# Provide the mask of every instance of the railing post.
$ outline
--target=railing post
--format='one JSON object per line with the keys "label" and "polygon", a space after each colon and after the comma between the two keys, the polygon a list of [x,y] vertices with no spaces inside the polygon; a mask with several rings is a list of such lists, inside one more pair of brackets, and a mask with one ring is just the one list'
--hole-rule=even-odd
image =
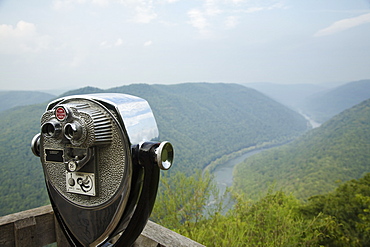
{"label": "railing post", "polygon": [[36,246],[43,246],[55,242],[55,236],[54,215],[50,205],[45,206],[0,217],[0,247],[29,246],[31,247]]}
{"label": "railing post", "polygon": [[26,246],[33,247],[37,247],[41,245],[38,242],[39,238],[38,240],[36,229],[36,221],[35,217],[28,217],[30,218],[21,219],[17,221],[14,222],[14,226],[15,246],[18,247],[22,247]]}

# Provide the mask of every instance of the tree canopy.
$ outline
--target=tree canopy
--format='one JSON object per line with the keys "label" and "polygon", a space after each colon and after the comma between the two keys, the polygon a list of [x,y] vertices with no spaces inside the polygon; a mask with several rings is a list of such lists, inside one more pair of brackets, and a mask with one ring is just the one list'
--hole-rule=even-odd
{"label": "tree canopy", "polygon": [[284,146],[272,149],[249,158],[244,162],[238,165],[234,172],[234,183],[237,190],[245,192],[252,197],[256,197],[261,191],[266,190],[271,184],[275,184],[277,188],[289,192],[293,192],[299,199],[306,199],[311,196],[328,192],[336,188],[340,182],[362,177],[365,173],[370,172],[370,125],[370,100],[366,100],[360,104],[336,116],[319,128],[310,131],[301,137],[289,144]]}

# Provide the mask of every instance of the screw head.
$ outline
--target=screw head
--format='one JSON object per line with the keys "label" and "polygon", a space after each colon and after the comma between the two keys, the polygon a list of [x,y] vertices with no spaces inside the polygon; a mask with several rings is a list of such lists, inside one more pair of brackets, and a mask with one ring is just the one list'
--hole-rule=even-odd
{"label": "screw head", "polygon": [[77,167],[77,165],[75,161],[69,161],[68,164],[68,170],[72,172],[76,171]]}

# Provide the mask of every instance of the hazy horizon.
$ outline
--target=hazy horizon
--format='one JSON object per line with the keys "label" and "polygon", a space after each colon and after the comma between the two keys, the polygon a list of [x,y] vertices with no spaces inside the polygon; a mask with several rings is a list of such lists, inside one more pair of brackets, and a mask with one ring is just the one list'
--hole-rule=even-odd
{"label": "hazy horizon", "polygon": [[60,0],[31,2],[23,0],[15,1],[1,0],[0,8],[0,90],[31,90],[35,91],[68,90],[90,86],[104,89],[136,83],[159,84],[174,84],[190,82],[201,82],[248,83],[269,82],[279,84],[312,84],[343,83],[370,78],[370,48],[370,2],[366,0],[331,0],[316,2],[299,2],[291,0],[210,0],[196,1],[174,0]]}
{"label": "hazy horizon", "polygon": [[[0,92],[13,92],[20,91],[41,92],[48,93],[53,95],[58,96],[69,91],[76,90],[86,87],[92,87],[104,90],[108,90],[113,88],[126,86],[138,84],[159,85],[172,85],[188,83],[192,83],[196,84],[199,83],[229,83],[225,82],[182,82],[166,84],[164,83],[148,83],[142,82],[144,83],[128,83],[120,85],[116,85],[111,87],[103,87],[88,85],[80,86],[76,85],[72,85],[67,87],[61,87],[38,89],[1,89],[0,87]],[[316,84],[312,83],[286,84],[270,82],[250,82],[248,83],[233,83],[256,89],[259,91],[264,88],[265,88],[269,85],[273,85],[279,87],[280,85],[283,89],[285,87],[283,86],[298,85],[302,86],[307,85],[311,85],[315,87],[319,90],[327,90],[335,88],[345,84],[350,83],[351,82],[331,82]],[[272,90],[276,87],[274,87],[270,90]]]}

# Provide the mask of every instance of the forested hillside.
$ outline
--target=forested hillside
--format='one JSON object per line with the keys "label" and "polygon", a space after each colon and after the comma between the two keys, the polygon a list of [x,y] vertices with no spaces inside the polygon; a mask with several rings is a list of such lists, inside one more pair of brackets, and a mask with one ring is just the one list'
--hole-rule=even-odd
{"label": "forested hillside", "polygon": [[136,84],[105,90],[93,88],[85,88],[73,91],[66,94],[77,94],[97,92],[107,92],[126,93],[141,97],[147,100],[151,106],[158,124],[161,139],[170,141],[174,144],[176,157],[173,171],[182,171],[191,175],[195,169],[202,169],[212,161],[226,154],[251,146],[265,142],[289,140],[307,129],[306,121],[297,113],[274,101],[253,89],[246,88],[236,84],[192,83],[172,85],[156,85]]}
{"label": "forested hillside", "polygon": [[[282,141],[288,140],[305,131],[307,127],[306,122],[303,117],[256,91],[236,84],[215,84],[200,83],[196,84],[160,85],[131,85],[107,90],[103,90],[89,87],[67,93],[76,94],[100,92],[114,92],[131,94],[142,97],[148,101],[152,108],[156,118],[162,140],[167,140],[173,143],[175,150],[175,163],[169,172],[181,171],[188,175],[193,174],[196,169],[202,169],[213,160],[231,152],[263,142]],[[41,130],[39,120],[47,104],[15,108],[2,112],[0,116],[0,144],[1,148],[0,155],[1,160],[0,169],[2,176],[0,180],[0,215],[11,213],[39,206],[47,203],[41,166],[39,159],[34,157],[30,149],[30,142],[33,136]]]}
{"label": "forested hillside", "polygon": [[0,112],[17,106],[23,106],[41,103],[48,101],[51,99],[57,97],[54,95],[50,94],[41,92],[31,91],[0,91]]}
{"label": "forested hillside", "polygon": [[[200,173],[188,178],[181,173],[174,176],[164,177],[162,181],[163,185],[159,193],[155,208],[152,214],[152,219],[164,226],[174,230],[207,246],[235,246],[239,247],[246,246],[254,247],[277,246],[296,246],[315,247],[319,246],[334,247],[358,247],[370,245],[370,173],[357,180],[351,180],[341,185],[335,190],[323,195],[313,197],[307,202],[302,202],[289,193],[271,190],[262,194],[259,200],[252,201],[241,195],[235,195],[235,205],[224,214],[225,202],[225,197],[218,198],[213,196],[213,185],[208,173],[201,175]],[[211,196],[214,203],[211,208],[207,205]]]}
{"label": "forested hillside", "polygon": [[308,97],[302,102],[299,106],[305,114],[309,116],[316,121],[322,123],[328,120],[332,117],[346,109],[347,109],[365,100],[370,98],[370,80],[361,80],[348,83],[330,90],[315,94]]}
{"label": "forested hillside", "polygon": [[[175,145],[176,157],[175,168],[163,175],[156,203],[151,219],[162,225],[209,246],[258,246],[370,246],[370,172],[370,125],[370,99],[342,113],[288,145],[254,156],[238,167],[235,173],[236,188],[231,195],[219,196],[211,175],[196,168],[202,168],[216,157],[259,143],[288,140],[306,130],[306,124],[303,118],[274,101],[255,91],[238,85],[198,83],[167,86],[161,85],[132,85],[106,90],[89,87],[69,92],[65,95],[101,92],[121,92],[140,96],[148,100],[156,116],[162,139],[171,141]],[[13,108],[0,113],[0,157],[2,161],[0,165],[0,216],[48,203],[40,161],[30,152],[30,141],[35,133],[40,132],[39,120],[47,104]],[[236,201],[232,209],[226,203],[230,197]],[[298,200],[294,195],[302,199],[312,196],[308,201]],[[350,180],[339,185],[340,181]],[[260,199],[252,201],[253,196]]]}
{"label": "forested hillside", "polygon": [[270,186],[274,184],[276,187],[288,192],[292,192],[301,199],[306,199],[310,196],[324,193],[332,190],[337,187],[339,182],[361,177],[370,170],[370,100],[366,100],[352,108],[341,113],[330,120],[317,129],[312,130],[297,140],[287,145],[267,151],[252,157],[236,167],[234,174],[234,184],[238,192],[242,191],[251,197],[255,197]]}
{"label": "forested hillside", "polygon": [[40,118],[45,109],[45,105],[33,105],[14,108],[6,111],[0,112],[0,169],[1,178],[0,179],[0,216],[11,213],[17,212],[23,210],[37,207],[49,203],[46,192],[41,164],[39,158],[35,157],[30,150],[30,143],[33,136],[40,131]]}

